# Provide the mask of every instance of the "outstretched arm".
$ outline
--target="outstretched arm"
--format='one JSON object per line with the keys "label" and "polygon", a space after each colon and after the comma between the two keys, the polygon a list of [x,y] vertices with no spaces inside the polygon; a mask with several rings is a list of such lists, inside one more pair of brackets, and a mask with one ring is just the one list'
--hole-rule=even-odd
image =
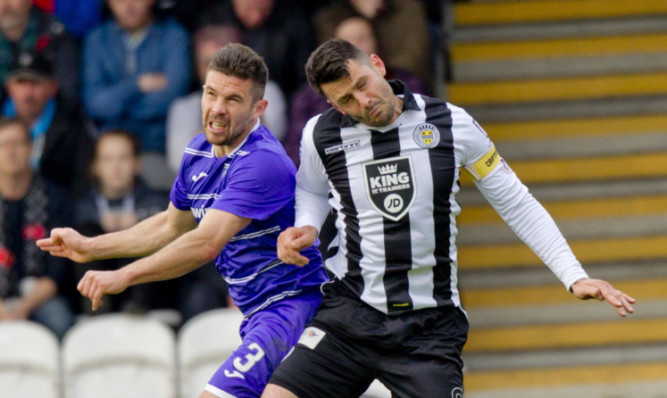
{"label": "outstretched arm", "polygon": [[608,282],[589,278],[572,252],[553,219],[538,201],[528,193],[527,189],[513,172],[505,168],[495,171],[476,183],[479,189],[516,234],[520,237],[579,299],[589,299],[593,298],[603,301],[607,301],[616,308],[621,317],[633,312],[631,304],[635,302],[633,298],[623,292],[616,289]]}
{"label": "outstretched arm", "polygon": [[137,257],[152,254],[186,232],[191,230],[197,226],[195,219],[189,211],[182,211],[170,204],[167,210],[148,218],[128,229],[122,231],[100,235],[95,237],[86,237],[71,228],[56,228],[52,230],[50,237],[37,241],[37,246],[55,256],[68,258],[77,262],[87,262],[98,259],[122,257]]}
{"label": "outstretched arm", "polygon": [[250,220],[224,211],[209,209],[197,228],[186,233],[150,256],[142,258],[116,271],[88,271],[79,283],[78,288],[82,295],[90,298],[93,303],[93,311],[101,305],[103,295],[120,293],[130,286],[150,282],[175,278],[185,274],[214,259],[220,252],[230,239],[249,224]]}

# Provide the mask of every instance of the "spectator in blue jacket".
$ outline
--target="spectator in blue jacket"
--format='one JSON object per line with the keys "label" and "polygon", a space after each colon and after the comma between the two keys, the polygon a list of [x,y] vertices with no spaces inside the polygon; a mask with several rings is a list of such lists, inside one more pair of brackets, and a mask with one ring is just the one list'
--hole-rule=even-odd
{"label": "spectator in blue jacket", "polygon": [[83,55],[83,102],[88,115],[95,120],[101,129],[121,129],[135,132],[140,138],[144,151],[165,154],[165,121],[168,108],[172,100],[187,93],[191,76],[189,36],[182,26],[172,19],[160,20],[155,18],[153,7],[155,0],[107,0],[113,19],[93,30],[85,39]]}

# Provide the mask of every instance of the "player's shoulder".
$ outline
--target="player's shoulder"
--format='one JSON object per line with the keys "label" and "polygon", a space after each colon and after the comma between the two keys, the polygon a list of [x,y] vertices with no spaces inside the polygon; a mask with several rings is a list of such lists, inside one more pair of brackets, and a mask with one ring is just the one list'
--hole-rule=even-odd
{"label": "player's shoulder", "polygon": [[234,164],[238,166],[245,165],[249,165],[259,171],[265,171],[270,170],[274,173],[280,173],[284,170],[288,172],[295,171],[293,163],[286,153],[282,145],[265,126],[258,126],[249,136],[244,144],[228,155],[234,159]]}
{"label": "player's shoulder", "polygon": [[355,124],[350,117],[343,114],[334,108],[330,108],[322,113],[310,119],[305,127],[312,129],[314,134],[318,134],[322,132],[330,131],[332,129],[337,130],[348,125],[352,125]]}
{"label": "player's shoulder", "polygon": [[246,158],[259,158],[259,159],[267,157],[287,157],[284,147],[271,131],[265,125],[260,125],[252,131],[242,145],[234,151],[234,156]]}
{"label": "player's shoulder", "polygon": [[201,133],[194,136],[190,141],[186,147],[184,151],[184,156],[197,157],[211,157],[213,152],[212,151],[212,145],[207,141],[204,133]]}

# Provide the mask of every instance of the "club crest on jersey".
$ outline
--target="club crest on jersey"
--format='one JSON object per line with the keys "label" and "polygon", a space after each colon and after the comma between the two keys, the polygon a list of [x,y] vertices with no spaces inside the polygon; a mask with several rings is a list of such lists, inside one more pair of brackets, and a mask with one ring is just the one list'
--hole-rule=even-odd
{"label": "club crest on jersey", "polygon": [[416,143],[421,147],[427,149],[433,148],[437,146],[440,141],[440,135],[439,131],[435,125],[428,123],[422,123],[417,126],[413,132],[413,138]]}
{"label": "club crest on jersey", "polygon": [[414,201],[416,194],[416,190],[414,184],[414,176],[411,158],[408,156],[403,157],[393,158],[370,162],[364,164],[364,176],[367,194],[372,206],[385,217],[393,221],[397,221],[406,215]]}

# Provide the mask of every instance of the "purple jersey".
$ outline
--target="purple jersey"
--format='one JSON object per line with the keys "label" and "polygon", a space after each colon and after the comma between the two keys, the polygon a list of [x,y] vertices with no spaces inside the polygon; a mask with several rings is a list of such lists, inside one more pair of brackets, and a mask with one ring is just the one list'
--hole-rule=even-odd
{"label": "purple jersey", "polygon": [[197,135],[185,149],[179,172],[170,193],[171,203],[180,210],[191,210],[198,223],[210,208],[217,209],[250,219],[251,223],[230,240],[215,260],[216,267],[229,286],[229,294],[246,317],[272,303],[314,288],[327,280],[318,250],[314,246],[302,252],[311,261],[306,267],[285,264],[277,258],[276,243],[279,233],[294,223],[295,166],[286,154],[282,146],[267,128],[258,123],[244,142],[225,157],[216,158],[211,144],[207,142],[204,134]]}

